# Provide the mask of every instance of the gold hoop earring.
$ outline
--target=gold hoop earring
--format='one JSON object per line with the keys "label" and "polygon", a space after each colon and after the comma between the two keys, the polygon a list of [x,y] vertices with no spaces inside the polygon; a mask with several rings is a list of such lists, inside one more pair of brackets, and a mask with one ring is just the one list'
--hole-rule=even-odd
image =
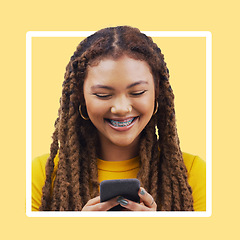
{"label": "gold hoop earring", "polygon": [[81,110],[81,105],[79,106],[79,110],[81,117],[85,120],[89,120],[89,118],[88,117],[84,117]]}
{"label": "gold hoop earring", "polygon": [[156,99],[156,108],[153,114],[154,116],[157,112],[158,110],[158,101]]}

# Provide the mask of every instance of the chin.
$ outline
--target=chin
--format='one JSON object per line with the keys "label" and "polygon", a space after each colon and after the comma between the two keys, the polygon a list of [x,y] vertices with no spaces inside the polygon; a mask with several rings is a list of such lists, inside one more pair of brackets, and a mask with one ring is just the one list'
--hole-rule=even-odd
{"label": "chin", "polygon": [[127,147],[131,145],[131,143],[121,142],[116,142],[118,143],[114,142],[113,143],[113,144],[119,147]]}
{"label": "chin", "polygon": [[130,138],[132,139],[128,139],[125,137],[122,139],[115,139],[117,138],[110,140],[114,145],[115,145],[119,147],[128,147],[134,144],[135,140],[139,139],[137,138],[134,139]]}

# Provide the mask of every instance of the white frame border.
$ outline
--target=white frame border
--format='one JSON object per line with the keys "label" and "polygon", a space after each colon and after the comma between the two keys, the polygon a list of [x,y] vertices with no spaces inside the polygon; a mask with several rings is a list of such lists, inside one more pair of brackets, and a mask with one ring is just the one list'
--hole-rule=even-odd
{"label": "white frame border", "polygon": [[208,31],[143,31],[144,34],[153,37],[206,37],[206,183],[206,211],[202,212],[188,212],[182,211],[178,212],[174,211],[170,212],[160,212],[162,211],[154,212],[76,212],[72,211],[62,212],[39,212],[31,211],[31,203],[32,159],[32,37],[86,37],[94,33],[96,31],[29,31],[26,35],[26,215],[29,217],[210,217],[212,213],[212,34]]}

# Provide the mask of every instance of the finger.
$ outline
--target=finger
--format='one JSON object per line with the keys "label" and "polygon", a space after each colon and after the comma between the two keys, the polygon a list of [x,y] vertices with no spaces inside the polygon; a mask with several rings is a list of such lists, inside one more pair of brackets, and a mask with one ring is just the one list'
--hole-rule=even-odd
{"label": "finger", "polygon": [[103,202],[98,204],[101,210],[99,211],[107,211],[116,206],[120,204],[117,202],[118,197],[116,197],[112,199],[105,202]]}
{"label": "finger", "polygon": [[117,197],[110,200],[104,202],[100,202],[94,205],[87,206],[89,207],[85,210],[87,211],[107,211],[113,207],[118,205],[119,203],[117,202],[117,198]]}
{"label": "finger", "polygon": [[130,200],[126,199],[122,197],[121,197],[120,201],[118,198],[118,201],[122,207],[123,207],[131,211],[152,211],[152,209],[146,206],[142,203],[140,203],[140,204]]}
{"label": "finger", "polygon": [[140,187],[138,194],[144,203],[144,204],[150,208],[152,208],[156,209],[157,207],[157,205],[153,198],[144,188]]}
{"label": "finger", "polygon": [[89,200],[86,205],[91,206],[92,205],[96,205],[94,204],[100,203],[100,196],[98,196],[94,198]]}

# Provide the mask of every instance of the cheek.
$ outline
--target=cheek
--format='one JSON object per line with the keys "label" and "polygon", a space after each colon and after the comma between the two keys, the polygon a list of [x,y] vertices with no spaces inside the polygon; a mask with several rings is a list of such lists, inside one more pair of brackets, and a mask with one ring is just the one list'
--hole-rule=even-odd
{"label": "cheek", "polygon": [[98,116],[100,117],[104,115],[108,110],[109,109],[108,104],[104,103],[105,102],[93,101],[94,100],[87,102],[86,100],[86,104],[88,113],[89,116],[93,116],[97,117]]}
{"label": "cheek", "polygon": [[145,98],[144,97],[141,101],[137,101],[137,100],[134,102],[134,106],[137,111],[143,114],[151,115],[153,113],[154,105],[155,104],[154,101],[154,97],[150,96]]}

